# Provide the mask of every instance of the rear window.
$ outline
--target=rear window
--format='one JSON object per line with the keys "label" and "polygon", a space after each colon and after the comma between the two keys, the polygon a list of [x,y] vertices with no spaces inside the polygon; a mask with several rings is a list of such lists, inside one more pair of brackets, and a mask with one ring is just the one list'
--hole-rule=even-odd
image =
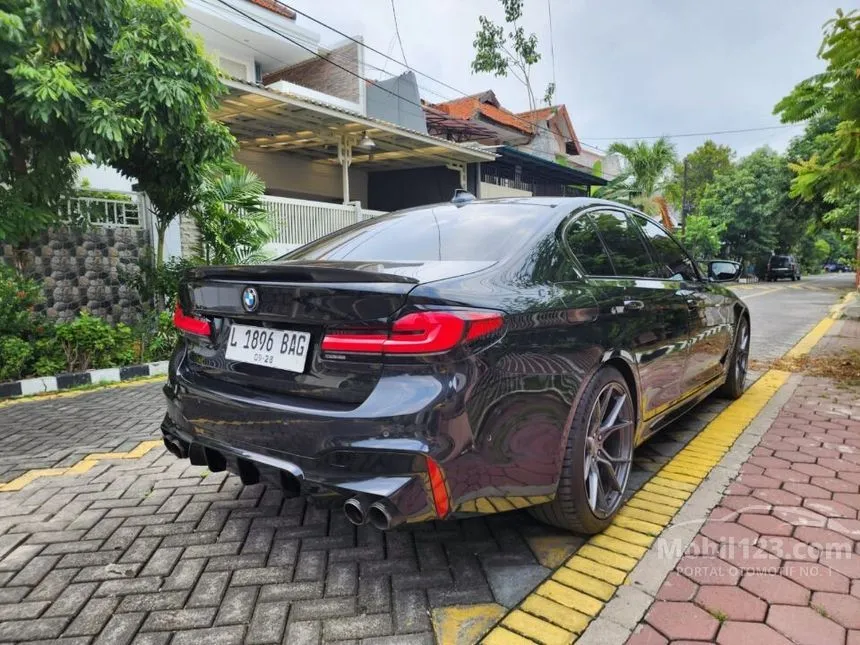
{"label": "rear window", "polygon": [[789,257],[785,256],[772,256],[770,260],[770,266],[774,268],[781,268],[788,267],[790,263]]}
{"label": "rear window", "polygon": [[475,203],[461,206],[445,205],[392,213],[339,231],[304,246],[279,259],[283,260],[356,261],[430,261],[439,260],[462,261],[498,261],[522,246],[523,242],[547,224],[552,211],[551,206],[509,203]]}

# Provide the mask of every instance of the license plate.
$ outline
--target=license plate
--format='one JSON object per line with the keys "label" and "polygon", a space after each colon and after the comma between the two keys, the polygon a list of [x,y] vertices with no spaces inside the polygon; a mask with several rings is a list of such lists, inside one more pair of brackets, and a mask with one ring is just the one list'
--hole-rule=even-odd
{"label": "license plate", "polygon": [[270,329],[243,325],[232,325],[225,357],[230,360],[294,372],[303,373],[310,344],[310,334],[306,332]]}

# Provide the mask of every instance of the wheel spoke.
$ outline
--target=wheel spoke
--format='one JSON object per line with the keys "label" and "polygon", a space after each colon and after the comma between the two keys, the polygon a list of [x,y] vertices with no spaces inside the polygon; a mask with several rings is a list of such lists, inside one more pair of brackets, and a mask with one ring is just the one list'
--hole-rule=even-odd
{"label": "wheel spoke", "polygon": [[601,428],[599,436],[601,443],[605,443],[614,433],[628,428],[632,425],[632,421],[622,421],[613,425]]}
{"label": "wheel spoke", "polygon": [[626,401],[626,394],[620,393],[616,399],[615,403],[605,422],[602,426],[611,426],[615,425],[619,415]]}
{"label": "wheel spoke", "polygon": [[588,473],[587,482],[588,503],[592,510],[597,510],[597,503],[599,483],[600,478],[593,466]]}

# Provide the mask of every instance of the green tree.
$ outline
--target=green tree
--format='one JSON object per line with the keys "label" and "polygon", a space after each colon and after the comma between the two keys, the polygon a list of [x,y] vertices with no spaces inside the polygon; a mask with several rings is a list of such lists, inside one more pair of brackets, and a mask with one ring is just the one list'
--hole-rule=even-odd
{"label": "green tree", "polygon": [[[506,27],[495,23],[483,15],[479,16],[479,29],[473,42],[475,57],[470,66],[474,73],[490,73],[498,77],[506,77],[509,73],[526,88],[530,111],[536,109],[536,102],[531,80],[531,67],[540,61],[541,55],[538,51],[537,36],[533,33],[526,35],[525,30],[518,23],[522,16],[524,0],[500,0],[505,14],[505,23],[509,32],[505,34]],[[543,100],[551,106],[556,84],[550,83],[545,92]]]}
{"label": "green tree", "polygon": [[191,37],[177,0],[0,0],[0,191],[0,238],[14,245],[22,244],[33,234],[57,222],[60,198],[69,193],[75,174],[74,151],[90,154],[96,161],[116,167],[146,190],[155,209],[159,237],[157,261],[161,261],[164,233],[171,220],[186,207],[200,182],[203,165],[230,155],[234,142],[228,131],[208,116],[223,88],[214,65],[204,56],[199,42]]}
{"label": "green tree", "polygon": [[716,257],[721,250],[721,237],[728,225],[724,222],[711,222],[707,217],[699,215],[690,215],[687,219],[685,228],[681,236],[685,246],[695,259],[705,260]]}
{"label": "green tree", "polygon": [[0,0],[0,213],[0,238],[14,247],[20,247],[43,229],[57,222],[60,202],[73,185],[77,166],[72,154],[80,145],[80,119],[90,102],[95,79],[104,71],[119,21],[120,0],[106,0],[94,3],[87,0]]}
{"label": "green tree", "polygon": [[235,163],[207,168],[195,205],[189,211],[194,218],[201,235],[200,255],[206,264],[240,264],[256,262],[264,259],[261,252],[263,246],[272,240],[274,232],[262,202],[264,184],[254,173]]}
{"label": "green tree", "polygon": [[626,160],[621,172],[605,186],[598,190],[598,196],[630,203],[648,214],[659,218],[666,224],[670,224],[667,202],[663,195],[670,172],[677,159],[675,147],[665,138],[661,137],[651,144],[645,141],[637,141],[632,144],[614,142],[608,147],[608,152],[620,154]]}
{"label": "green tree", "polygon": [[[136,179],[153,206],[157,233],[156,266],[162,262],[165,232],[172,221],[194,203],[196,192],[203,181],[206,165],[229,157],[236,143],[228,130],[210,117],[209,110],[217,105],[217,98],[224,91],[217,70],[204,53],[200,41],[189,36],[187,19],[182,15],[179,0],[127,0],[123,17],[123,27],[112,49],[112,63],[107,73],[100,75],[97,89],[100,100],[87,115],[90,132],[96,135],[87,144],[99,161],[113,165],[126,175]],[[133,127],[127,127],[125,114],[135,114]]]}
{"label": "green tree", "polygon": [[816,194],[830,194],[830,199],[836,199],[843,191],[856,189],[860,182],[860,72],[860,14],[857,10],[845,13],[838,9],[836,17],[824,24],[824,37],[818,56],[828,64],[825,71],[801,82],[777,104],[774,111],[785,122],[799,122],[816,117],[827,116],[833,117],[837,123],[834,130],[820,133],[816,141],[816,149],[812,155],[793,164],[792,169],[796,175],[791,185],[792,194],[809,198]]}
{"label": "green tree", "polygon": [[753,262],[762,256],[778,250],[789,251],[778,248],[780,242],[779,225],[793,206],[788,194],[791,175],[784,158],[769,148],[760,148],[740,161],[728,172],[718,175],[713,183],[708,185],[700,202],[699,211],[711,224],[724,226],[722,237],[724,255]]}
{"label": "green tree", "polygon": [[[709,139],[685,157],[687,167],[686,174],[686,199],[688,207],[688,213],[695,213],[702,196],[708,184],[712,183],[718,174],[728,172],[731,168],[735,154],[731,147],[717,144]],[[666,187],[666,197],[671,204],[680,210],[683,206],[682,201],[684,197],[684,159],[675,164],[673,177]]]}

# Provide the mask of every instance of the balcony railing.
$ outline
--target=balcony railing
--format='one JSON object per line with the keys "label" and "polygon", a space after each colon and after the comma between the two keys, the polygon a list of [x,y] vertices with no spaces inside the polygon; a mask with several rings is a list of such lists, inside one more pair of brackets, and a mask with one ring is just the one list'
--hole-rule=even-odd
{"label": "balcony railing", "polygon": [[265,196],[263,202],[270,214],[270,220],[276,233],[273,243],[286,247],[293,247],[305,244],[337,230],[372,217],[383,215],[384,211],[364,209],[358,203],[345,205],[270,196]]}
{"label": "balcony railing", "polygon": [[61,214],[66,221],[72,224],[89,225],[118,228],[142,228],[144,224],[142,216],[141,200],[142,196],[136,193],[122,193],[112,192],[111,195],[116,197],[107,198],[88,196],[78,196],[67,198],[65,204],[61,208]]}

